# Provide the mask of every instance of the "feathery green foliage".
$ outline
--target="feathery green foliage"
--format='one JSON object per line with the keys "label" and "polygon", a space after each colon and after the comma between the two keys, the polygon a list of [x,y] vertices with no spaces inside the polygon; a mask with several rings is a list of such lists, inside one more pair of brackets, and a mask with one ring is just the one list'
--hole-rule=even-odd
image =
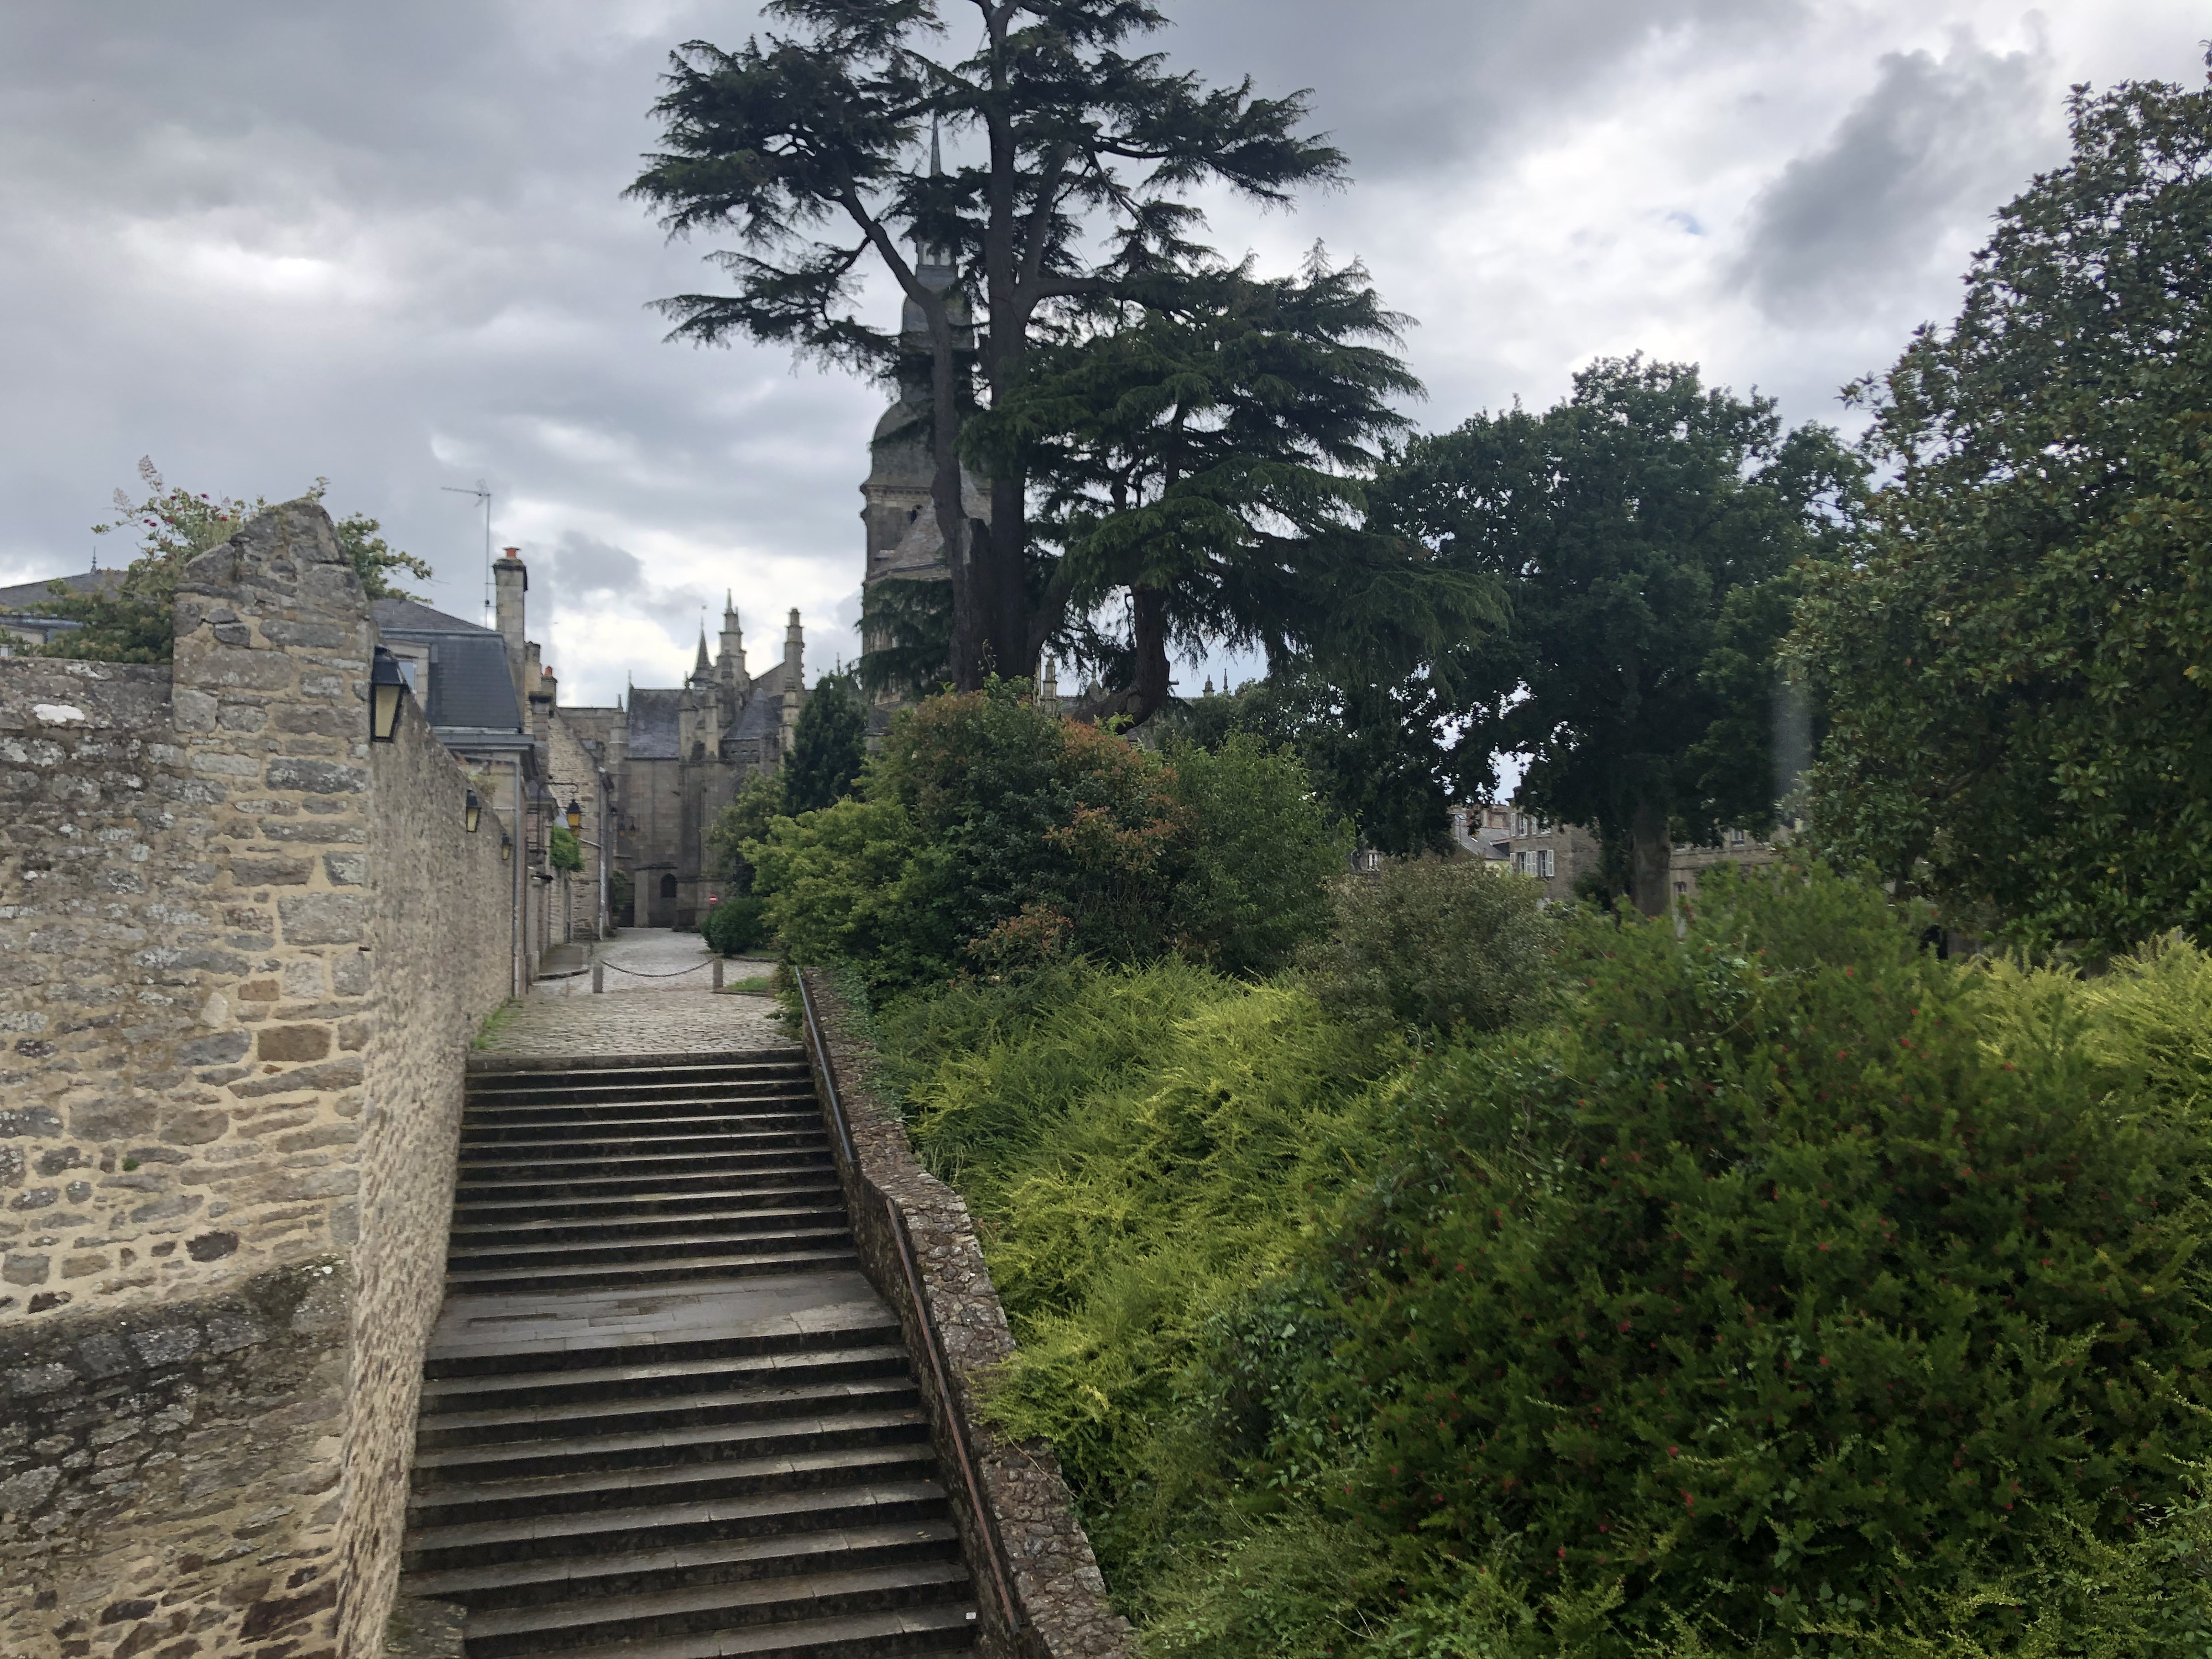
{"label": "feathery green foliage", "polygon": [[1434,1656],[2100,1656],[2212,1652],[2212,1437],[2202,1265],[2212,958],[2171,942],[2096,980],[1935,960],[1878,893],[1811,867],[1711,878],[1686,926],[1577,922],[1553,1003],[1532,1024],[1379,1059],[1295,985],[1235,986],[1180,963],[969,987],[896,1007],[882,1026],[926,1156],[969,1197],[1022,1347],[993,1409],[1061,1449],[1115,1593],[1158,1654]]}

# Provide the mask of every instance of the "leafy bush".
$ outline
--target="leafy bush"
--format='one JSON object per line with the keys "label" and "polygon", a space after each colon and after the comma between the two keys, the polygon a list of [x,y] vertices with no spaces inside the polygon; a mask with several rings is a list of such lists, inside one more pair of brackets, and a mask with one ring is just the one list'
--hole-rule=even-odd
{"label": "leafy bush", "polygon": [[2054,975],[1988,975],[1923,956],[1879,896],[1813,870],[1710,882],[1686,938],[1663,924],[1591,933],[1581,1005],[1540,1042],[1458,1049],[1419,1075],[1407,1101],[1418,1160],[1359,1199],[1297,1296],[1316,1340],[1288,1357],[1243,1334],[1220,1369],[1270,1379],[1224,1443],[1242,1481],[1295,1489],[1316,1523],[1368,1528],[1389,1538],[1398,1588],[1435,1594],[1477,1567],[1494,1574],[1528,1617],[1480,1632],[1498,1653],[1725,1650],[1775,1656],[1826,1650],[1825,1638],[1929,1643],[1927,1651],[2025,1651],[2040,1619],[2075,1635],[2160,1626],[2177,1639],[2207,1607],[2202,1578],[2164,1604],[2119,1606],[2065,1564],[2168,1542],[2167,1517],[2195,1506],[2190,1469],[2212,1455],[2197,1191],[2208,1163],[2202,1118],[2170,1109],[2091,1036],[2091,1000]]}
{"label": "leafy bush", "polygon": [[1265,972],[1284,963],[1298,939],[1323,921],[1322,884],[1346,852],[1345,835],[1312,802],[1296,761],[1243,740],[1215,755],[1194,750],[1168,761],[1098,728],[1042,714],[1012,685],[997,682],[981,693],[932,698],[896,721],[864,781],[864,798],[779,821],[742,849],[784,943],[801,961],[854,960],[877,988],[909,988],[971,970],[1028,967],[1075,953],[1128,963],[1176,950],[1237,972]]}
{"label": "leafy bush", "polygon": [[726,895],[708,908],[699,927],[705,943],[718,954],[727,957],[738,955],[756,948],[766,939],[765,902],[754,895]]}
{"label": "leafy bush", "polygon": [[1571,925],[1540,1018],[1413,1053],[1370,1043],[1294,982],[1250,986],[1170,961],[1135,971],[1066,966],[891,1005],[878,1026],[924,1155],[968,1196],[1020,1345],[993,1409],[1060,1451],[1117,1602],[1142,1623],[1147,1652],[1223,1659],[1357,1654],[1376,1659],[2041,1656],[2212,1654],[2212,1516],[2199,1481],[2212,1456],[2198,1240],[2212,1064],[2212,957],[2170,943],[2094,980],[1934,960],[1879,894],[1811,869],[1710,877],[1687,924]]}
{"label": "leafy bush", "polygon": [[580,872],[583,867],[583,856],[580,837],[564,825],[556,824],[550,830],[548,844],[548,861],[554,868],[573,873]]}
{"label": "leafy bush", "polygon": [[1543,908],[1543,888],[1526,878],[1501,875],[1474,862],[1425,860],[1388,863],[1374,873],[1341,877],[1332,885],[1335,926],[1328,939],[1309,945],[1301,957],[1323,1006],[1347,1020],[1438,1032],[1497,1030],[1528,1014],[1535,1006],[1559,927]]}

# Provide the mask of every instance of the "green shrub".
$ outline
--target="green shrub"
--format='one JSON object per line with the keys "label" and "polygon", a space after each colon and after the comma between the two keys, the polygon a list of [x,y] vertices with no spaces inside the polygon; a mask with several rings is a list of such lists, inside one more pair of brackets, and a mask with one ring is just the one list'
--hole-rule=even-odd
{"label": "green shrub", "polygon": [[720,955],[731,957],[753,950],[761,945],[767,937],[764,900],[750,895],[726,895],[708,908],[699,927],[705,943]]}
{"label": "green shrub", "polygon": [[864,781],[864,797],[774,823],[743,848],[777,932],[800,961],[854,960],[877,988],[908,988],[967,972],[1031,968],[1073,954],[1133,963],[1176,951],[1237,972],[1270,972],[1324,916],[1321,885],[1345,855],[1345,835],[1314,805],[1297,762],[1244,740],[1215,755],[1195,750],[1170,762],[1097,727],[1043,714],[1012,684],[996,683],[979,694],[933,697],[896,720]]}
{"label": "green shrub", "polygon": [[[1879,895],[1814,870],[1710,879],[1683,938],[1665,923],[1588,932],[1580,1004],[1543,1038],[1455,1049],[1419,1072],[1406,1099],[1415,1158],[1347,1211],[1321,1266],[1291,1293],[1315,1338],[1286,1353],[1255,1339],[1249,1318],[1216,1359],[1224,1400],[1243,1376],[1247,1411],[1223,1417],[1224,1454],[1243,1483],[1292,1490],[1316,1523],[1369,1528],[1391,1539],[1401,1591],[1430,1595],[1481,1566],[1530,1613],[1522,1637],[1483,1636],[1498,1653],[1820,1652],[2036,1650],[2034,1632],[2185,1631],[2205,1608],[2202,1553],[2189,1581],[2124,1607],[2112,1587],[2156,1582],[2130,1552],[2172,1546],[2169,1516],[2195,1510],[2190,1472],[2212,1455],[2197,1193],[2208,1162],[2201,1121],[2166,1107],[2092,1035],[2093,1000],[2055,975],[1991,975],[1925,956]],[[2047,1651],[2145,1651],[2109,1641]]]}
{"label": "green shrub", "polygon": [[1020,1346],[994,1395],[993,1411],[1013,1428],[1051,1439],[1082,1501],[1110,1576],[1119,1583],[1141,1577],[1158,1532],[1141,1498],[1164,1461],[1153,1439],[1176,1419],[1177,1376],[1198,1352],[1209,1322],[1262,1278],[1289,1269],[1304,1228],[1363,1169],[1372,1142],[1374,1051],[1325,1018],[1311,997],[1292,985],[1241,983],[1172,957],[1137,970],[1062,966],[1018,983],[959,985],[933,999],[906,999],[879,1015],[890,1080],[903,1092],[914,1139],[930,1166],[960,1188],[975,1215],[993,1274]]}
{"label": "green shrub", "polygon": [[1544,909],[1542,886],[1525,878],[1497,873],[1474,860],[1388,862],[1374,873],[1340,877],[1332,886],[1335,925],[1328,937],[1307,945],[1301,959],[1324,1006],[1346,1020],[1433,1032],[1497,1030],[1527,1016],[1536,1006],[1557,940],[1559,923]]}
{"label": "green shrub", "polygon": [[581,844],[578,836],[564,825],[556,824],[550,830],[548,846],[548,861],[554,868],[573,873],[580,872],[584,866]]}

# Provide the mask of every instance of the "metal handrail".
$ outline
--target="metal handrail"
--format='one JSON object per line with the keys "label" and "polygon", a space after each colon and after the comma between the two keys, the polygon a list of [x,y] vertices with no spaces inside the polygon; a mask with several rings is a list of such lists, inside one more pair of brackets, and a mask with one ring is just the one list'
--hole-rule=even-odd
{"label": "metal handrail", "polygon": [[[937,1327],[921,1281],[903,1208],[890,1194],[882,1195],[891,1236],[899,1253],[908,1291],[946,1419],[971,1510],[989,1559],[988,1563],[1009,1635],[1018,1634],[1024,1626],[1010,1587],[1011,1568],[984,1500],[965,1426],[949,1381],[949,1371]],[[817,1072],[847,1170],[859,1175],[850,1127],[836,1085],[817,1011],[802,971],[794,965],[792,975],[799,988],[811,1062]]]}

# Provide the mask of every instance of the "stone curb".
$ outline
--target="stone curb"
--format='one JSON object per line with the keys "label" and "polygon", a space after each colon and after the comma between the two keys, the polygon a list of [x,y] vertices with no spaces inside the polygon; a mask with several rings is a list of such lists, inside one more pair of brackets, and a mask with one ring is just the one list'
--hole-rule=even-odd
{"label": "stone curb", "polygon": [[[819,1017],[825,1052],[810,1054],[836,1089],[853,1139],[852,1164],[838,1151],[840,1176],[864,1271],[900,1318],[915,1362],[954,1516],[975,1575],[981,1654],[1047,1659],[1136,1659],[1134,1632],[1110,1607],[1091,1547],[1074,1512],[1055,1455],[1044,1440],[1013,1438],[984,1419],[979,1408],[994,1375],[1017,1348],[963,1200],[920,1166],[902,1124],[874,1086],[875,1052],[851,1009],[817,969],[799,969]],[[926,1299],[949,1374],[951,1411],[964,1425],[991,1529],[1012,1571],[1012,1593],[1023,1628],[1010,1632],[999,1606],[990,1566],[992,1539],[975,1535],[975,1515],[964,1492],[947,1404],[940,1398],[886,1206],[887,1197],[902,1212]]]}

